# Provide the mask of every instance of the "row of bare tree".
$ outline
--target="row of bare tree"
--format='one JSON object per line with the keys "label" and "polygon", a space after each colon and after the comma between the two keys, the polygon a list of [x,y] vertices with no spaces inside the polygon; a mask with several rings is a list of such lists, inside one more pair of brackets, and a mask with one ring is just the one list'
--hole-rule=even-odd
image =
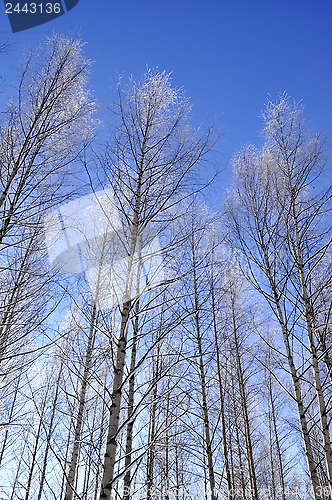
{"label": "row of bare tree", "polygon": [[[246,147],[233,157],[234,181],[217,214],[212,212],[204,198],[209,182],[206,178],[217,136],[213,130],[195,131],[190,127],[190,105],[183,91],[173,88],[168,73],[149,70],[141,79],[124,86],[120,80],[107,140],[95,141],[99,126],[93,115],[96,107],[87,88],[90,62],[83,57],[81,41],[56,35],[36,51],[27,55],[15,96],[4,103],[0,127],[0,364],[0,497],[10,500],[69,500],[187,498],[270,500],[306,498],[321,500],[332,499],[331,400],[331,191],[324,138],[312,132],[305,121],[302,107],[283,95],[265,107],[262,148]],[[71,276],[49,266],[44,230],[46,216],[56,207],[89,192],[106,188],[120,218],[115,226],[113,212],[104,214],[126,253],[123,293],[103,308],[89,288],[85,274]],[[142,284],[143,268],[135,259],[151,234],[158,237],[163,264],[162,277],[157,284],[147,273],[144,293],[131,293]]]}

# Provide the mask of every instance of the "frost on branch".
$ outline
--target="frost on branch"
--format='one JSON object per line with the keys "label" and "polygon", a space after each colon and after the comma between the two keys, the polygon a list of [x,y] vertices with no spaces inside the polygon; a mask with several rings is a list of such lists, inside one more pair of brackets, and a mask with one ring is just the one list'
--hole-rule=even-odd
{"label": "frost on branch", "polygon": [[82,49],[84,44],[79,40],[61,35],[54,35],[46,39],[46,46],[39,47],[38,54],[29,53],[19,88],[19,110],[21,117],[20,121],[25,136],[30,133],[41,136],[46,140],[48,148],[58,153],[67,150],[67,154],[85,140],[91,136],[93,122],[92,117],[95,107],[90,94],[86,87],[89,78],[91,62],[84,57]]}

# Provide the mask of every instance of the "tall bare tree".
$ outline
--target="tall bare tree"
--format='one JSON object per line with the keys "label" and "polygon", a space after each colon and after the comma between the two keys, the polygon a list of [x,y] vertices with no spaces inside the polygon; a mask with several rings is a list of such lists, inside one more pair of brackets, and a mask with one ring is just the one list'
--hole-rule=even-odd
{"label": "tall bare tree", "polygon": [[181,213],[181,202],[192,193],[195,177],[194,173],[206,154],[211,149],[212,141],[210,131],[200,136],[191,130],[188,123],[190,108],[188,100],[181,91],[171,87],[170,74],[148,71],[140,81],[132,81],[128,87],[124,89],[119,85],[119,99],[115,109],[116,129],[102,159],[102,164],[107,178],[113,189],[115,201],[122,218],[125,252],[128,257],[128,262],[123,295],[120,299],[120,330],[117,346],[112,393],[112,401],[100,498],[109,498],[113,487],[114,473],[122,395],[122,388],[129,322],[135,301],[131,296],[132,291],[135,253],[139,251],[140,236],[148,229],[158,234],[165,234],[174,219],[179,218]]}
{"label": "tall bare tree", "polygon": [[0,270],[1,289],[0,318],[0,359],[7,359],[20,352],[20,347],[27,335],[38,327],[51,311],[51,304],[45,309],[46,299],[52,279],[51,274],[46,275],[45,254],[42,242],[42,225],[46,211],[67,196],[73,191],[70,173],[78,172],[77,159],[91,138],[92,133],[94,104],[86,88],[90,63],[82,54],[82,43],[75,39],[55,34],[34,51],[27,52],[17,87],[17,95],[8,103],[2,103],[2,113],[0,127]]}
{"label": "tall bare tree", "polygon": [[[241,260],[247,263],[245,271],[250,281],[269,303],[280,326],[285,346],[285,353],[293,383],[294,392],[312,485],[316,499],[324,498],[323,489],[326,485],[318,480],[314,446],[323,446],[328,484],[331,479],[331,451],[330,436],[326,414],[327,409],[322,378],[322,360],[328,363],[328,353],[319,340],[324,336],[318,320],[318,308],[319,298],[330,285],[329,280],[322,280],[320,271],[330,249],[329,218],[331,187],[323,184],[326,157],[322,138],[308,131],[301,107],[296,104],[292,105],[287,96],[281,95],[276,103],[269,102],[264,115],[265,125],[264,129],[265,143],[260,152],[249,146],[241,151],[234,160],[237,183],[228,206],[229,226],[233,236],[232,245],[242,253]],[[315,388],[320,422],[321,442],[319,445],[312,433],[308,419],[302,380],[304,376],[308,385]],[[299,355],[303,347],[308,355],[305,365],[301,366]],[[313,375],[309,377],[308,365]],[[303,335],[304,330],[307,335],[307,341]],[[323,376],[326,389],[327,379]]]}

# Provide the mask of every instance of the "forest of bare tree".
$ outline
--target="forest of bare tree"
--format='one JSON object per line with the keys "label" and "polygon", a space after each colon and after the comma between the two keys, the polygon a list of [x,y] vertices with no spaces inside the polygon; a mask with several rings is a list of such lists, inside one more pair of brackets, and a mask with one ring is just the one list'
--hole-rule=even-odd
{"label": "forest of bare tree", "polygon": [[191,105],[183,90],[173,87],[169,73],[150,69],[138,79],[119,79],[116,98],[99,119],[97,105],[89,88],[90,61],[84,57],[82,41],[55,34],[26,55],[11,99],[1,96],[0,153],[0,500],[154,500],[210,499],[215,500],[327,500],[332,498],[332,450],[331,437],[332,369],[331,228],[332,188],[327,139],[310,128],[302,106],[285,94],[267,102],[262,115],[261,147],[246,145],[231,159],[232,178],[226,192],[219,173],[225,165],[217,164],[220,130],[208,126],[195,129],[191,126]]}

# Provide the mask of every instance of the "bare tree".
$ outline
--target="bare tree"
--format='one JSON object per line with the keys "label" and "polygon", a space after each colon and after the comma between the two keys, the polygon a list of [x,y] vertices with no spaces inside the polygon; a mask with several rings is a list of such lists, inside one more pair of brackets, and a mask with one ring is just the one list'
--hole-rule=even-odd
{"label": "bare tree", "polygon": [[51,312],[52,302],[46,307],[52,277],[46,270],[46,257],[42,239],[42,224],[46,211],[73,191],[69,174],[78,171],[77,159],[91,137],[94,105],[86,89],[90,63],[83,57],[81,41],[55,34],[35,51],[26,52],[16,96],[3,110],[0,126],[0,264],[1,295],[0,312],[0,356],[2,360],[9,359],[20,352],[20,345],[26,342],[26,336],[41,325],[45,317]]}
{"label": "bare tree", "polygon": [[[322,140],[319,136],[310,134],[305,126],[302,109],[297,105],[292,106],[283,94],[276,103],[269,103],[264,115],[265,125],[265,144],[260,152],[249,146],[242,150],[234,160],[237,184],[227,209],[233,238],[232,243],[242,254],[241,259],[247,262],[246,273],[250,281],[269,303],[281,328],[294,390],[312,485],[317,499],[325,497],[321,492],[325,485],[320,483],[317,474],[317,464],[313,447],[315,443],[308,420],[302,380],[304,375],[309,386],[315,387],[320,420],[322,444],[325,456],[327,477],[330,482],[331,452],[330,438],[326,414],[326,404],[321,378],[322,365],[319,360],[322,350],[319,339],[322,335],[319,329],[315,305],[329,282],[315,281],[315,277],[326,257],[330,246],[328,212],[331,195],[330,187],[319,190],[324,173],[325,155]],[[310,357],[302,367],[299,363],[299,351],[303,347]],[[325,349],[322,358],[326,362],[328,353]],[[312,378],[308,374],[308,363],[312,370]],[[303,336],[303,330],[307,332],[307,342]]]}
{"label": "bare tree", "polygon": [[104,170],[113,190],[116,203],[122,215],[124,242],[128,259],[127,271],[120,310],[120,332],[117,346],[112,393],[112,401],[100,498],[109,498],[113,487],[114,473],[122,395],[122,387],[130,316],[135,303],[131,296],[133,283],[134,257],[138,249],[139,239],[149,225],[151,229],[160,234],[168,227],[173,219],[180,216],[180,202],[191,195],[194,171],[210,148],[212,143],[209,131],[200,137],[189,129],[188,122],[190,106],[182,91],[172,89],[170,82],[170,76],[165,73],[149,71],[139,82],[133,81],[124,91],[119,85],[119,100],[115,113],[119,121],[112,139],[102,160]]}
{"label": "bare tree", "polygon": [[55,35],[47,40],[46,44],[36,53],[30,52],[26,54],[26,61],[22,69],[22,76],[19,83],[17,99],[12,102],[4,112],[1,125],[0,144],[1,172],[1,187],[0,200],[1,216],[0,243],[4,245],[12,230],[19,226],[27,225],[34,215],[58,202],[63,195],[59,183],[66,183],[65,173],[70,171],[69,166],[84,148],[91,134],[91,119],[94,106],[85,88],[89,72],[89,62],[82,56],[82,43],[76,40]]}

